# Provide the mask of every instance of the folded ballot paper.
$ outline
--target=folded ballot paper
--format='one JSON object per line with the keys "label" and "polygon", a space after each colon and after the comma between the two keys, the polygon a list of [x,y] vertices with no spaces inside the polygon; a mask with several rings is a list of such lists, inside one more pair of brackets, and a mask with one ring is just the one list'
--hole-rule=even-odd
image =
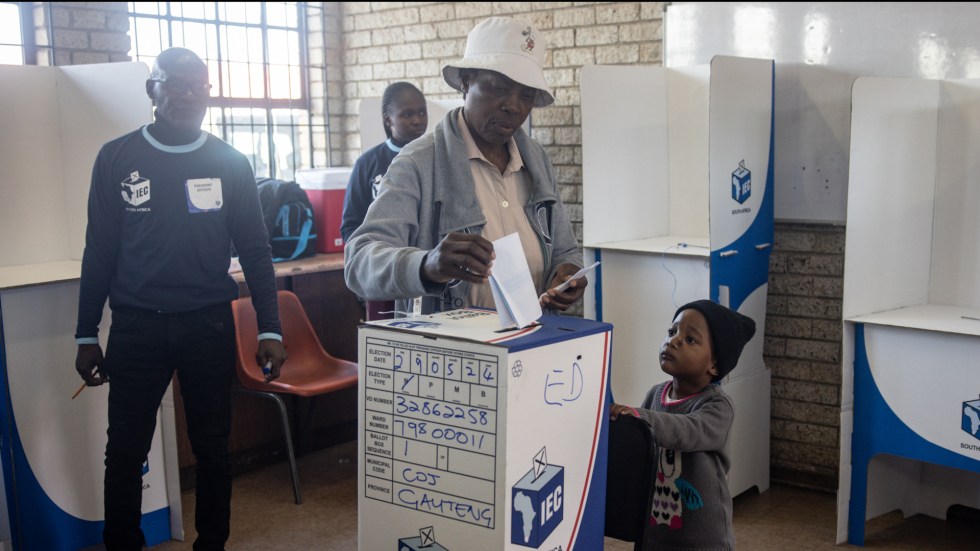
{"label": "folded ballot paper", "polygon": [[536,321],[542,316],[542,312],[524,252],[518,234],[512,233],[493,242],[494,250],[496,257],[493,263],[489,280],[499,319],[502,328],[507,328],[515,325],[522,328]]}

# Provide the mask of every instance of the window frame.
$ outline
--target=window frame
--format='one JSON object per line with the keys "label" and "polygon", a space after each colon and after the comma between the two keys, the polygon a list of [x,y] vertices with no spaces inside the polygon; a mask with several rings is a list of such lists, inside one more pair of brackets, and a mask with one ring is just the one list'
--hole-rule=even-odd
{"label": "window frame", "polygon": [[[285,127],[293,144],[293,152],[289,154],[293,171],[313,167],[315,135],[318,130],[329,137],[325,102],[322,125],[315,123],[310,71],[327,69],[310,65],[309,16],[319,16],[323,28],[325,14],[322,4],[303,2],[285,2],[286,6],[296,10],[296,26],[272,25],[268,22],[267,2],[260,2],[261,14],[259,23],[230,21],[217,15],[215,19],[174,15],[173,5],[182,2],[157,2],[158,14],[137,12],[130,1],[127,13],[131,22],[131,58],[135,61],[150,61],[155,55],[141,55],[136,22],[140,18],[157,21],[160,29],[160,51],[174,45],[175,27],[187,23],[204,26],[215,32],[215,52],[198,53],[213,70],[210,79],[214,87],[209,103],[209,114],[203,123],[225,141],[233,144],[232,134],[246,127],[260,147],[246,153],[257,175],[264,167],[257,166],[260,159],[267,163],[268,177],[290,179],[279,164],[274,136]],[[229,85],[225,80],[230,55],[222,51],[224,29],[233,28],[258,29],[262,37],[262,97],[231,97]],[[297,32],[299,43],[299,59],[295,65],[299,70],[299,97],[273,98],[271,92],[269,30]],[[251,109],[251,123],[236,122],[233,109]],[[284,124],[276,122],[276,112],[287,112],[289,121]],[[206,2],[213,5],[215,15],[221,13],[220,5],[227,2]],[[257,120],[256,112],[261,112],[262,120]],[[295,111],[302,111],[303,115],[295,116]]]}
{"label": "window frame", "polygon": [[35,32],[33,24],[32,11],[34,7],[34,3],[30,2],[20,2],[2,1],[0,3],[7,4],[16,5],[18,9],[18,14],[21,36],[21,40],[19,44],[12,42],[4,42],[3,44],[7,46],[19,46],[21,50],[21,64],[26,65],[37,65],[37,50]]}

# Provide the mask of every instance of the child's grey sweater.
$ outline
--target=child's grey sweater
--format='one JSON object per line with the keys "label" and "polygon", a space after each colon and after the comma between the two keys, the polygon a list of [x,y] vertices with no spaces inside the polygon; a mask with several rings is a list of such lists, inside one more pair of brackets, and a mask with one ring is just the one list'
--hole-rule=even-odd
{"label": "child's grey sweater", "polygon": [[643,549],[647,551],[676,550],[732,550],[735,546],[732,518],[732,500],[727,482],[730,460],[727,447],[734,416],[734,405],[718,385],[710,385],[699,393],[669,405],[665,401],[672,383],[667,382],[658,385],[649,391],[638,413],[650,425],[656,447],[655,478],[650,523],[645,533]]}

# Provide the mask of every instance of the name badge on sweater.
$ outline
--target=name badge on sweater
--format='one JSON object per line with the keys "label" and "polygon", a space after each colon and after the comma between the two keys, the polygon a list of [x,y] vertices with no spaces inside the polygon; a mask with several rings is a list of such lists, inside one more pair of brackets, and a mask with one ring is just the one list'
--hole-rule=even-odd
{"label": "name badge on sweater", "polygon": [[189,213],[198,213],[220,211],[222,203],[222,190],[220,178],[203,178],[199,179],[190,179],[185,182],[188,208]]}

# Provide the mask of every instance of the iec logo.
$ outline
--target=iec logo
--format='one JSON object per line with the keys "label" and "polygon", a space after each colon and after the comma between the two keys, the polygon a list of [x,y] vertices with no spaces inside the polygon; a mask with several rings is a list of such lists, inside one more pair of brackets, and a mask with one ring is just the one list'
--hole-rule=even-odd
{"label": "iec logo", "polygon": [[150,199],[150,181],[140,177],[138,171],[131,173],[130,178],[121,182],[122,192],[123,199],[128,203],[134,206],[138,206],[144,203]]}
{"label": "iec logo", "polygon": [[963,402],[963,410],[961,427],[963,431],[980,440],[980,399],[976,400]]}
{"label": "iec logo", "polygon": [[732,198],[740,204],[744,203],[751,196],[751,172],[744,167],[744,159],[739,163],[739,167],[732,174]]}
{"label": "iec logo", "polygon": [[419,529],[419,537],[403,538],[398,541],[398,551],[449,551],[444,547],[435,541],[434,528],[430,526]]}
{"label": "iec logo", "polygon": [[564,467],[547,464],[546,450],[542,449],[534,459],[534,466],[512,489],[512,518],[511,543],[527,547],[539,548],[563,519],[563,503]]}

